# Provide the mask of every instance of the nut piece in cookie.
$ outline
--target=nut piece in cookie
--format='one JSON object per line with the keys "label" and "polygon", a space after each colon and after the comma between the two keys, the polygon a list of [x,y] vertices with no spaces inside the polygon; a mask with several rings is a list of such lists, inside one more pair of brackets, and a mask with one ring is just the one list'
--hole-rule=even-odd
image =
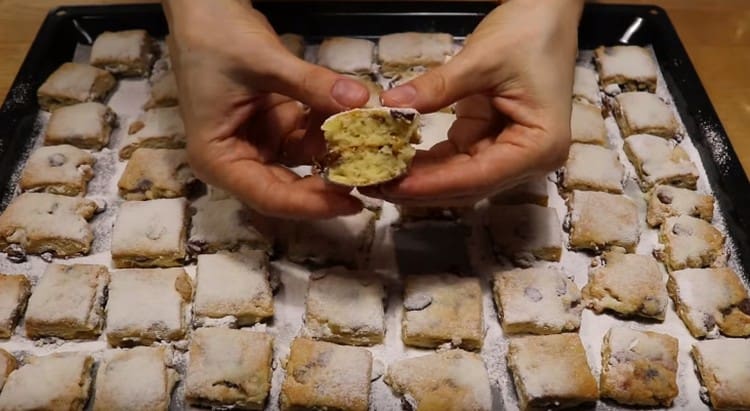
{"label": "nut piece in cookie", "polygon": [[614,99],[613,113],[624,138],[637,134],[649,134],[669,139],[675,138],[679,130],[677,121],[671,108],[654,94],[646,92],[628,92],[617,95]]}
{"label": "nut piece in cookie", "polygon": [[373,71],[375,44],[369,40],[363,39],[340,37],[332,37],[324,40],[318,49],[317,64],[341,73],[358,74],[369,73]]}
{"label": "nut piece in cookie", "polygon": [[99,150],[108,145],[112,129],[117,121],[117,116],[109,107],[97,102],[87,102],[58,108],[52,114],[45,132],[44,145],[68,144],[83,149]]}
{"label": "nut piece in cookie", "polygon": [[554,268],[538,267],[537,268],[519,269],[494,273],[493,282],[493,294],[504,332],[508,334],[526,333],[537,334],[552,334],[577,330],[580,325],[582,308],[581,301],[581,294],[576,285],[560,271]]}
{"label": "nut piece in cookie", "polygon": [[200,322],[203,318],[220,318],[231,316],[236,319],[235,325],[242,326],[251,325],[272,317],[274,312],[272,290],[269,281],[268,257],[264,251],[256,250],[242,250],[238,252],[219,252],[215,254],[202,254],[197,257],[196,289],[193,308],[196,322]]}
{"label": "nut piece in cookie", "polygon": [[369,406],[370,386],[372,370],[372,354],[366,348],[345,346],[303,338],[297,338],[291,344],[290,352],[285,366],[286,376],[282,386],[280,396],[281,410],[286,411],[314,409],[349,411],[367,411]]}
{"label": "nut piece in cookie", "polygon": [[596,106],[601,114],[601,109],[602,103],[596,71],[590,68],[576,65],[574,73],[573,94],[574,101],[584,102]]}
{"label": "nut piece in cookie", "polygon": [[434,348],[446,343],[469,350],[480,350],[484,339],[483,306],[479,279],[474,277],[462,277],[452,274],[433,274],[431,275],[410,275],[405,278],[404,301],[404,309],[402,323],[402,339],[406,345],[427,348]]}
{"label": "nut piece in cookie", "polygon": [[94,156],[88,152],[70,145],[61,145],[40,147],[31,154],[22,173],[19,184],[22,191],[43,192],[70,196],[85,195],[88,183],[94,176],[93,167],[95,160]]}
{"label": "nut piece in cookie", "polygon": [[262,410],[269,395],[271,383],[273,352],[273,337],[266,333],[244,330],[217,328],[199,328],[194,331],[189,348],[190,356],[187,368],[185,386],[185,398],[191,404],[206,407],[214,407],[224,409]]}
{"label": "nut piece in cookie", "polygon": [[648,198],[647,221],[650,226],[657,227],[664,223],[667,218],[685,215],[702,219],[708,222],[712,222],[714,211],[714,197],[708,194],[703,194],[692,190],[665,185],[658,185],[650,191]]}
{"label": "nut piece in cookie", "polygon": [[551,261],[559,261],[561,255],[563,239],[560,221],[555,209],[531,204],[522,205],[492,205],[489,210],[488,220],[488,229],[496,253],[510,258],[516,265],[528,267],[537,259]]}
{"label": "nut piece in cookie", "polygon": [[88,254],[94,237],[93,233],[87,222],[92,218],[98,207],[94,201],[79,197],[73,197],[44,193],[23,193],[14,199],[0,216],[0,249],[7,252],[16,247],[21,254],[25,253],[38,255],[49,252],[58,257],[65,257]]}
{"label": "nut piece in cookie", "polygon": [[723,266],[726,260],[726,254],[723,249],[725,237],[719,230],[704,220],[686,215],[675,217],[669,217],[661,227],[659,234],[659,241],[664,245],[663,258],[669,270],[678,270],[686,268],[699,268]]}
{"label": "nut piece in cookie", "polygon": [[602,191],[617,194],[623,193],[624,168],[618,158],[617,152],[597,145],[575,143],[571,145],[567,161],[564,166],[561,186],[565,191],[580,190]]}
{"label": "nut piece in cookie", "polygon": [[101,332],[104,321],[105,290],[109,281],[109,272],[106,266],[85,264],[64,265],[60,264],[49,264],[41,280],[37,284],[29,300],[25,318],[25,327],[27,336],[33,339],[47,337],[56,337],[66,339],[96,339]]}
{"label": "nut piece in cookie", "polygon": [[606,309],[625,316],[636,316],[656,319],[663,322],[668,301],[667,292],[664,283],[662,269],[656,260],[649,255],[625,254],[617,252],[605,252],[602,259],[605,265],[590,269],[589,280],[582,290],[586,305],[597,313],[603,313]]}
{"label": "nut piece in cookie", "polygon": [[697,338],[717,336],[719,332],[730,337],[743,337],[750,336],[750,299],[747,291],[736,273],[728,268],[718,268],[714,269],[686,269],[671,272],[667,285],[668,290],[675,304],[677,312],[693,336]]}
{"label": "nut piece in cookie", "polygon": [[692,347],[691,354],[695,362],[702,385],[701,390],[707,391],[706,399],[714,410],[750,410],[750,392],[747,388],[750,384],[750,340],[742,339],[719,339],[696,342]]}
{"label": "nut piece in cookie", "polygon": [[116,79],[107,71],[85,64],[67,62],[63,64],[47,78],[37,91],[38,102],[41,108],[48,111],[53,111],[58,108],[79,103],[104,100],[117,83]]}
{"label": "nut piece in cookie", "polygon": [[603,146],[608,146],[608,138],[605,123],[601,113],[601,108],[588,103],[578,102],[574,100],[572,104],[571,121],[571,139],[573,143],[593,144]]}
{"label": "nut piece in cookie", "polygon": [[384,380],[391,388],[415,409],[420,410],[461,410],[490,411],[492,407],[492,398],[488,374],[482,359],[479,355],[461,350],[449,350],[441,352],[400,360],[389,366]]}
{"label": "nut piece in cookie", "polygon": [[601,86],[603,89],[610,85],[615,84],[627,91],[647,91],[651,93],[655,93],[657,81],[657,64],[651,53],[645,48],[637,46],[615,46],[611,47],[598,47],[594,53],[595,61],[599,74]]}
{"label": "nut piece in cookie", "polygon": [[185,148],[186,144],[184,125],[178,107],[159,107],[146,111],[144,115],[129,125],[127,136],[124,139],[124,143],[119,153],[120,160],[129,159],[135,150],[140,147],[174,149]]}
{"label": "nut piece in cookie", "polygon": [[433,67],[441,65],[447,61],[454,52],[453,36],[446,33],[429,33],[405,32],[381,36],[378,43],[378,60],[381,65],[381,71],[388,76],[416,66]]}
{"label": "nut piece in cookie", "polygon": [[383,342],[385,331],[384,307],[385,291],[382,283],[375,273],[352,272],[340,267],[320,269],[311,275],[306,299],[305,330],[307,335],[313,338],[337,343],[353,345],[373,345]]}
{"label": "nut piece in cookie", "polygon": [[127,410],[168,410],[170,405],[172,389],[179,379],[179,375],[174,369],[167,367],[167,349],[163,346],[158,347],[137,347],[126,350],[110,350],[105,353],[96,373],[94,406],[92,411]]}
{"label": "nut piece in cookie", "polygon": [[569,245],[571,249],[581,250],[581,249],[597,251],[609,249],[613,247],[620,247],[629,252],[634,252],[639,239],[639,221],[638,210],[635,202],[626,196],[601,192],[574,190],[568,198],[570,229]]}
{"label": "nut piece in cookie", "polygon": [[97,37],[91,49],[90,64],[108,71],[116,75],[146,77],[149,73],[154,59],[152,38],[145,30],[138,29],[114,32],[105,31]]}
{"label": "nut piece in cookie", "polygon": [[115,266],[119,268],[140,267],[166,267],[181,266],[186,255],[187,203],[183,197],[175,199],[162,199],[146,201],[129,201],[122,204],[113,228],[111,246],[112,258]]}
{"label": "nut piece in cookie", "polygon": [[41,356],[29,356],[25,358],[25,364],[10,374],[0,395],[0,409],[5,410],[83,410],[85,405],[88,400],[91,383],[91,372],[94,362],[92,356],[76,353],[56,353],[51,355]]}
{"label": "nut piece in cookie", "polygon": [[180,149],[162,149],[140,148],[134,152],[125,169],[118,183],[119,192],[120,196],[127,200],[147,200],[165,198],[183,197],[189,195],[191,186],[198,183],[188,163],[186,150]]}
{"label": "nut piece in cookie", "polygon": [[381,108],[355,109],[337,114],[327,119],[322,126],[327,146],[324,175],[328,181],[347,186],[370,186],[390,181],[405,174],[416,152],[412,144],[420,142],[419,127],[419,113],[412,109]]}
{"label": "nut piece in cookie", "polygon": [[25,310],[31,289],[31,285],[28,279],[24,275],[18,274],[0,274],[0,338],[6,339],[11,337],[14,331],[19,319]]}
{"label": "nut piece in cookie", "polygon": [[116,347],[139,345],[149,345],[156,341],[174,341],[184,338],[189,323],[185,310],[192,299],[193,287],[191,280],[183,268],[172,268],[168,269],[137,269],[112,271],[107,305],[106,334],[109,345]]}
{"label": "nut piece in cookie", "polygon": [[670,335],[647,331],[637,331],[623,326],[611,328],[605,336],[602,351],[602,370],[600,378],[601,397],[612,399],[621,404],[643,406],[657,406],[670,407],[679,390],[677,385],[678,353],[678,340]]}
{"label": "nut piece in cookie", "polygon": [[269,220],[253,211],[231,196],[216,200],[207,195],[192,203],[191,208],[193,212],[192,221],[188,242],[191,253],[214,253],[220,250],[236,251],[242,246],[257,250],[271,251],[273,240],[270,236],[269,229]]}

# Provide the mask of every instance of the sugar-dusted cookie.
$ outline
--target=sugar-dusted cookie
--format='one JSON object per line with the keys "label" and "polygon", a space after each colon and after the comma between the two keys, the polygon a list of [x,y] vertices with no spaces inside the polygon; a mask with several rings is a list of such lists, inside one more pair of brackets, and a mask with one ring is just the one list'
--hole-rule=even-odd
{"label": "sugar-dusted cookie", "polygon": [[548,205],[547,181],[545,177],[537,177],[504,191],[500,192],[488,199],[492,204],[506,204],[510,205],[531,204],[535,204],[544,207]]}
{"label": "sugar-dusted cookie", "polygon": [[521,205],[492,205],[489,210],[488,217],[488,228],[496,254],[508,257],[516,264],[522,266],[530,266],[535,259],[551,261],[559,261],[561,254],[563,241],[561,224],[555,209],[531,204]]}
{"label": "sugar-dusted cookie", "polygon": [[114,32],[106,31],[97,36],[91,49],[90,64],[94,66],[99,67],[117,75],[146,77],[149,73],[154,59],[152,38],[145,30],[137,29]]}
{"label": "sugar-dusted cookie", "polygon": [[28,338],[56,337],[66,339],[96,339],[101,332],[104,321],[104,305],[106,296],[105,292],[109,279],[109,272],[106,266],[85,264],[64,265],[60,264],[50,264],[34,289],[28,303],[25,318],[25,328]]}
{"label": "sugar-dusted cookie", "polygon": [[125,136],[123,145],[119,152],[120,159],[129,159],[135,150],[140,147],[155,148],[168,148],[173,149],[184,148],[186,144],[184,125],[178,107],[158,107],[146,111],[143,115],[129,125],[127,136]]}
{"label": "sugar-dusted cookie", "polygon": [[290,33],[284,33],[279,36],[282,43],[292,54],[299,58],[304,59],[305,49],[305,42],[304,37],[298,34]]}
{"label": "sugar-dusted cookie", "polygon": [[184,338],[187,328],[186,307],[192,301],[193,289],[192,281],[183,268],[172,268],[170,269],[141,269],[121,270],[112,272],[109,288],[109,296],[106,309],[106,334],[109,344],[117,347],[135,345],[149,345],[156,341],[171,341]]}
{"label": "sugar-dusted cookie", "polygon": [[92,154],[71,145],[61,145],[40,147],[31,154],[22,173],[19,184],[22,191],[43,192],[72,196],[85,195],[88,182],[94,177],[93,166],[95,159]]}
{"label": "sugar-dusted cookie", "polygon": [[378,60],[381,65],[381,71],[386,74],[397,72],[416,66],[434,67],[443,64],[453,53],[453,36],[446,33],[427,33],[405,32],[391,34],[380,37],[378,44]]}
{"label": "sugar-dusted cookie", "polygon": [[461,350],[449,350],[401,360],[389,365],[384,380],[412,409],[424,411],[459,410],[488,411],[492,410],[492,398],[488,374],[482,359],[479,355]]}
{"label": "sugar-dusted cookie", "polygon": [[163,198],[170,198],[187,196],[193,187],[198,183],[188,163],[186,150],[180,149],[162,149],[140,148],[134,152],[118,182],[119,195],[127,200],[147,200]]}
{"label": "sugar-dusted cookie", "polygon": [[273,240],[268,234],[266,218],[252,211],[235,198],[229,197],[215,200],[209,195],[201,198],[191,204],[192,216],[191,227],[188,242],[189,249],[193,253],[212,253],[222,250],[236,251],[242,246],[260,250],[271,251]]}
{"label": "sugar-dusted cookie", "polygon": [[117,121],[117,116],[109,107],[97,102],[86,102],[58,108],[52,114],[44,134],[44,145],[69,144],[78,148],[99,150],[108,145],[111,132]]}
{"label": "sugar-dusted cookie", "polygon": [[262,410],[269,395],[271,384],[273,349],[273,337],[267,333],[250,331],[219,328],[200,328],[194,331],[189,348],[190,356],[186,372],[185,395],[188,402],[197,406],[236,409]]}
{"label": "sugar-dusted cookie", "polygon": [[696,268],[715,267],[724,265],[726,258],[724,247],[725,237],[719,230],[704,220],[686,215],[674,217],[669,217],[661,227],[659,234],[659,240],[664,246],[663,259],[670,270],[678,270],[686,268]]}
{"label": "sugar-dusted cookie", "polygon": [[715,340],[700,341],[694,344],[691,351],[692,356],[695,362],[702,385],[701,390],[701,397],[705,397],[713,409],[720,410],[750,410],[750,392],[747,388],[750,384],[750,340],[744,339],[721,339]]}
{"label": "sugar-dusted cookie", "polygon": [[600,390],[602,398],[609,398],[626,405],[670,407],[679,390],[677,385],[678,353],[678,340],[670,335],[648,331],[637,331],[623,326],[611,328],[605,336],[602,351],[602,370],[600,378]]}
{"label": "sugar-dusted cookie", "polygon": [[13,199],[0,217],[0,249],[21,259],[26,254],[39,254],[50,253],[58,257],[88,254],[94,237],[93,233],[87,222],[92,218],[98,207],[94,201],[79,197],[73,197],[44,193],[24,193]]}
{"label": "sugar-dusted cookie", "polygon": [[375,43],[365,39],[341,37],[332,37],[324,40],[318,50],[317,63],[332,70],[342,73],[351,73],[355,74],[364,73],[369,73],[373,71]]}
{"label": "sugar-dusted cookie", "polygon": [[656,89],[657,77],[657,64],[652,54],[648,49],[637,46],[598,47],[594,53],[595,61],[598,71],[602,88],[614,84],[628,91],[639,91],[643,90],[654,93]]}
{"label": "sugar-dusted cookie", "polygon": [[750,300],[748,292],[735,272],[728,268],[717,268],[715,269],[686,269],[671,272],[667,285],[670,295],[675,303],[677,312],[693,336],[697,338],[717,335],[719,331],[725,335],[735,337],[743,337],[750,336]]}
{"label": "sugar-dusted cookie", "polygon": [[285,411],[308,409],[319,409],[349,411],[368,411],[372,362],[372,355],[366,348],[345,346],[303,338],[297,338],[291,344],[290,353],[285,366],[286,376],[281,389],[280,399],[281,409]]}
{"label": "sugar-dusted cookie", "polygon": [[579,190],[602,191],[617,194],[623,193],[624,167],[620,162],[616,151],[592,144],[586,144],[574,143],[570,148],[568,158],[564,166],[561,187],[566,191]]}
{"label": "sugar-dusted cookie", "polygon": [[593,144],[603,146],[608,146],[608,141],[607,132],[604,120],[601,113],[601,108],[588,103],[573,101],[572,105],[571,120],[571,140],[575,143]]}
{"label": "sugar-dusted cookie", "polygon": [[27,278],[23,275],[19,274],[14,275],[0,274],[0,338],[6,339],[12,335],[19,319],[25,310],[30,293],[31,285]]}
{"label": "sugar-dusted cookie", "polygon": [[576,66],[574,72],[573,95],[574,100],[585,102],[589,104],[597,106],[601,110],[602,103],[596,71],[590,68],[582,66]]}
{"label": "sugar-dusted cookie", "polygon": [[624,138],[637,134],[649,134],[669,139],[675,138],[679,130],[678,123],[672,110],[667,104],[654,94],[646,92],[628,92],[617,95],[614,99],[613,113]]}
{"label": "sugar-dusted cookie", "polygon": [[569,245],[571,249],[584,249],[597,251],[619,246],[630,252],[634,251],[639,239],[639,219],[637,207],[633,200],[623,195],[600,192],[575,190],[571,193],[568,200],[570,230]]}
{"label": "sugar-dusted cookie", "polygon": [[714,199],[712,195],[700,193],[692,190],[665,185],[657,185],[649,192],[648,196],[647,221],[650,226],[655,227],[660,226],[667,218],[685,215],[702,219],[711,223],[714,213]]}
{"label": "sugar-dusted cookie", "polygon": [[178,89],[175,75],[173,71],[169,71],[152,83],[149,95],[149,99],[145,104],[143,108],[147,110],[158,107],[170,107],[178,105]]}
{"label": "sugar-dusted cookie", "polygon": [[628,158],[637,171],[641,188],[645,191],[657,184],[667,184],[686,188],[695,189],[699,177],[697,167],[690,159],[687,153],[678,145],[656,136],[645,134],[637,134],[626,138],[623,148]]}
{"label": "sugar-dusted cookie", "polygon": [[540,409],[572,407],[581,404],[595,402],[599,396],[596,381],[587,362],[586,354],[578,334],[567,333],[552,335],[520,337],[510,341],[507,358],[519,400],[519,406],[522,411]]}
{"label": "sugar-dusted cookie", "polygon": [[37,92],[38,103],[43,110],[52,111],[60,107],[86,102],[104,100],[109,93],[115,86],[117,81],[109,72],[86,64],[65,62],[51,74],[40,87]]}

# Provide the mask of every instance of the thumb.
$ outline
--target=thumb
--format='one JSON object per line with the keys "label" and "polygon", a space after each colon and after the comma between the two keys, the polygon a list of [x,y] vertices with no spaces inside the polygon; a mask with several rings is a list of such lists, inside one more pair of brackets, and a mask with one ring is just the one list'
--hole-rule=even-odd
{"label": "thumb", "polygon": [[320,66],[309,63],[294,56],[287,52],[283,52],[278,65],[274,69],[274,73],[266,84],[262,86],[266,92],[278,93],[292,98],[310,106],[313,110],[328,113],[333,113],[352,108],[363,106],[369,99],[369,92],[365,86],[355,80],[339,74]]}
{"label": "thumb", "polygon": [[475,59],[462,52],[457,55],[446,64],[431,70],[407,83],[387,91],[381,94],[381,100],[384,106],[397,107],[411,107],[420,112],[427,113],[437,111],[473,94],[478,94],[493,87],[487,80],[489,76],[486,70],[480,68]]}

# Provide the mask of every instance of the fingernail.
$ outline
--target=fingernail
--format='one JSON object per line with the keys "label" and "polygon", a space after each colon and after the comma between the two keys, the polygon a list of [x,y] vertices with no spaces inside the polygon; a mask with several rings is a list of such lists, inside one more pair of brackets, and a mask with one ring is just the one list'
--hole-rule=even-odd
{"label": "fingernail", "polygon": [[388,103],[385,105],[400,106],[406,106],[411,105],[414,101],[417,95],[417,91],[415,87],[411,85],[403,85],[383,93],[381,99],[383,103]]}
{"label": "fingernail", "polygon": [[353,107],[361,105],[368,97],[368,92],[366,88],[354,80],[348,79],[339,79],[334,84],[331,91],[332,97],[340,104],[346,107]]}

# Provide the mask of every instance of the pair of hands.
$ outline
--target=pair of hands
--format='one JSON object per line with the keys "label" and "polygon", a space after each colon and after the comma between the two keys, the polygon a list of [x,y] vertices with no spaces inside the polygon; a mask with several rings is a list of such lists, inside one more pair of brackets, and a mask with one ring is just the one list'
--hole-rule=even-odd
{"label": "pair of hands", "polygon": [[[364,105],[370,97],[366,88],[354,80],[299,59],[287,51],[266,19],[248,1],[230,0],[195,2],[188,0],[168,0],[164,2],[171,31],[169,48],[180,91],[180,105],[187,132],[189,161],[199,179],[224,189],[263,214],[291,218],[325,218],[356,213],[363,205],[347,188],[327,183],[320,176],[299,177],[285,166],[309,164],[324,153],[325,145],[319,126],[332,113]],[[408,175],[395,182],[363,190],[365,194],[405,205],[455,206],[469,204],[553,169],[564,163],[570,142],[570,102],[577,43],[577,26],[582,7],[582,0],[512,0],[491,12],[472,33],[461,52],[446,64],[380,96],[384,106],[412,107],[425,114],[457,102],[457,118],[444,142],[427,151],[418,151]]]}

